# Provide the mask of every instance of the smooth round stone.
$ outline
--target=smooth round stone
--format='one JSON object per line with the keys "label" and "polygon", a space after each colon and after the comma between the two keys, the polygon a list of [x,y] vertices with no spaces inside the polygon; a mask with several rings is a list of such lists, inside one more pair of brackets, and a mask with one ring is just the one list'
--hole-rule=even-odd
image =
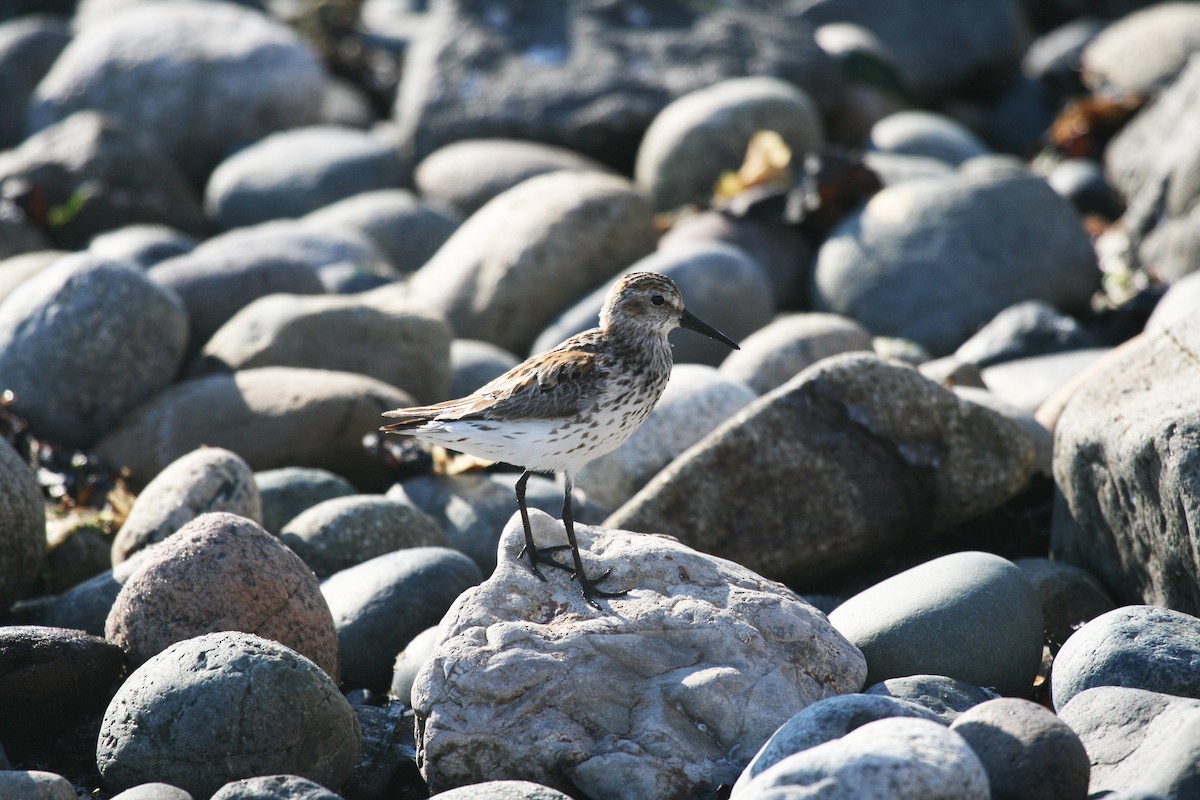
{"label": "smooth round stone", "polygon": [[919,705],[903,700],[854,693],[830,697],[811,704],[783,724],[760,749],[739,777],[733,795],[739,796],[745,785],[767,769],[793,754],[835,740],[864,725],[882,719],[897,717],[911,717],[939,721],[938,716]]}
{"label": "smooth round stone", "polygon": [[911,675],[884,680],[863,690],[864,694],[887,697],[916,704],[930,711],[944,724],[950,724],[960,715],[974,706],[998,698],[995,693],[966,682],[942,675]]}
{"label": "smooth round stone", "polygon": [[867,144],[870,148],[879,151],[936,159],[956,166],[971,158],[987,154],[990,150],[984,142],[966,127],[946,116],[930,112],[913,110],[897,112],[882,119],[871,128]]}
{"label": "smooth round stone", "polygon": [[1031,701],[1014,698],[1001,698],[986,702],[966,711],[951,724],[950,729],[964,738],[979,758],[988,774],[992,800],[1082,800],[1087,797],[1090,766],[1088,754],[1079,738],[1070,727],[1047,709]]}
{"label": "smooth round stone", "polygon": [[333,623],[316,577],[297,555],[255,523],[227,512],[216,512],[200,515],[151,551],[128,578],[114,602],[105,625],[105,637],[125,649],[134,665],[142,663],[177,642],[217,630],[240,630],[270,638],[306,656],[336,679],[338,672],[338,649]]}
{"label": "smooth round stone", "polygon": [[797,164],[805,153],[819,150],[825,141],[819,110],[810,97],[797,86],[773,77],[748,77],[721,81],[681,96],[661,110],[647,129],[639,147],[635,172],[636,183],[652,196],[656,211],[668,211],[690,203],[704,204],[711,199],[715,185],[723,172],[736,170],[745,159],[747,146],[755,134],[763,130],[774,130],[791,150]]}
{"label": "smooth round stone", "polygon": [[1034,586],[1041,603],[1048,640],[1053,648],[1061,647],[1071,635],[1089,621],[1113,609],[1115,604],[1108,592],[1095,577],[1081,568],[1065,563],[1042,558],[1023,558],[1014,561]]}
{"label": "smooth round stone", "polygon": [[174,459],[203,445],[224,447],[238,453],[255,471],[290,466],[322,467],[337,472],[361,487],[373,487],[388,479],[385,466],[362,450],[362,435],[379,427],[382,411],[416,404],[413,396],[380,381],[357,374],[283,367],[267,367],[240,371],[232,375],[213,375],[179,383],[161,392],[126,418],[125,422],[96,445],[96,454],[130,469],[132,486],[142,487]]}
{"label": "smooth round stone", "polygon": [[1012,696],[1029,695],[1042,657],[1043,620],[1036,592],[1017,566],[998,556],[980,552],[960,552],[934,559],[885,580],[850,598],[830,614],[831,623],[862,650],[868,661],[868,685],[890,678],[922,674],[944,675]]}
{"label": "smooth round stone", "polygon": [[17,395],[10,409],[27,419],[34,433],[64,446],[89,447],[126,417],[133,409],[167,386],[177,373],[187,338],[187,315],[178,298],[147,278],[142,271],[121,263],[104,261],[85,253],[63,257],[9,294],[0,307],[0,368],[6,387]]}
{"label": "smooth round stone", "polygon": [[1058,163],[1046,178],[1052,188],[1070,202],[1081,215],[1096,215],[1114,222],[1123,213],[1124,205],[1104,174],[1103,167],[1095,161],[1083,159],[1068,159]]}
{"label": "smooth round stone", "polygon": [[1006,361],[986,368],[980,372],[988,389],[1002,399],[1022,410],[1032,413],[1053,397],[1059,389],[1100,361],[1111,351],[1107,348],[1088,348]]}
{"label": "smooth round stone", "polygon": [[281,218],[296,218],[338,201],[365,192],[399,187],[405,177],[398,152],[364,131],[328,125],[293,129],[272,134],[236,152],[217,166],[210,177],[205,192],[205,211],[217,227],[225,229],[246,226]]}
{"label": "smooth round stone", "polygon": [[1031,42],[1022,61],[1022,72],[1063,95],[1081,92],[1080,60],[1085,48],[1111,21],[1095,16],[1083,16],[1069,20],[1041,35]]}
{"label": "smooth round stone", "polygon": [[191,794],[185,790],[165,783],[157,782],[151,782],[138,785],[113,795],[110,800],[194,800]]}
{"label": "smooth round stone", "polygon": [[1082,328],[1074,318],[1059,311],[1046,301],[1031,300],[1015,304],[1001,311],[955,351],[955,357],[982,368],[1017,359],[1072,351],[1096,346],[1096,340]]}
{"label": "smooth round stone", "polygon": [[569,800],[569,796],[549,787],[527,781],[517,780],[495,780],[460,787],[432,795],[430,800]]}
{"label": "smooth round stone", "polygon": [[720,365],[721,374],[748,384],[757,394],[764,394],[782,385],[804,369],[824,358],[844,352],[873,350],[870,332],[852,320],[835,314],[803,313],[783,315],[739,342],[741,349],[730,353]]}
{"label": "smooth round stone", "polygon": [[879,179],[885,187],[927,179],[949,178],[956,174],[955,166],[934,158],[872,150],[863,153],[863,162]]}
{"label": "smooth round stone", "polygon": [[449,397],[464,397],[520,363],[520,359],[508,351],[487,342],[468,339],[455,339],[450,345],[450,363],[451,371]]}
{"label": "smooth round stone", "polygon": [[839,738],[791,755],[761,773],[745,787],[738,800],[767,800],[781,797],[816,800],[823,797],[888,798],[892,800],[927,800],[934,797],[958,800],[984,800],[989,797],[988,777],[981,762],[964,740],[941,724],[925,719],[898,717],[869,722]]}
{"label": "smooth round stone", "polygon": [[482,580],[482,575],[474,562],[462,553],[442,547],[418,547],[386,554],[341,571],[324,581],[320,587],[332,612],[337,634],[345,685],[384,691],[390,683],[393,664],[397,655],[417,634],[438,622],[459,594]]}
{"label": "smooth round stone", "polygon": [[76,800],[77,794],[71,782],[64,777],[55,773],[39,770],[0,770],[0,797],[13,798],[17,800]]}
{"label": "smooth round stone", "polygon": [[680,364],[674,368],[662,396],[646,421],[621,447],[588,463],[577,475],[577,484],[585,490],[590,501],[608,513],[616,510],[677,456],[757,398],[755,392],[743,382],[707,366],[698,364]]}
{"label": "smooth round stone", "polygon": [[0,480],[6,488],[0,496],[0,613],[6,612],[35,582],[46,554],[45,517],[41,486],[32,469],[8,442],[4,441],[0,446]]}
{"label": "smooth round stone", "polygon": [[417,674],[432,654],[435,646],[440,637],[440,628],[435,625],[423,631],[411,640],[398,655],[394,663],[389,695],[396,700],[406,705],[412,706],[411,691]]}
{"label": "smooth round stone", "polygon": [[47,220],[39,226],[59,248],[71,250],[82,249],[95,235],[134,223],[166,224],[199,236],[207,226],[200,205],[186,177],[153,140],[137,129],[94,111],[81,111],[29,136],[19,147],[0,154],[0,177],[10,195],[30,190],[29,206],[42,208]]}
{"label": "smooth round stone", "polygon": [[220,511],[232,513],[257,522],[262,518],[261,502],[251,469],[241,457],[226,449],[213,447],[195,450],[174,461],[155,477],[137,497],[112,544],[112,559],[114,564],[127,560],[133,553],[164,540],[201,514]]}
{"label": "smooth round stone", "polygon": [[354,494],[356,490],[352,484],[344,478],[330,471],[314,467],[283,467],[256,473],[254,477],[261,498],[262,508],[262,526],[276,536],[288,522],[305,510],[323,501]]}
{"label": "smooth round stone", "polygon": [[200,241],[190,235],[165,225],[136,224],[103,233],[92,239],[87,249],[99,258],[130,263],[147,270],[158,262],[190,252]]}
{"label": "smooth round stone", "polygon": [[106,712],[97,745],[97,764],[106,789],[116,792],[150,781],[168,782],[198,797],[209,797],[229,781],[264,774],[297,774],[327,786],[340,786],[356,763],[362,733],[353,710],[328,674],[307,659],[277,642],[247,633],[224,631],[182,641],[163,651],[136,670],[120,688]]}
{"label": "smooth round stone", "polygon": [[1060,711],[1076,694],[1099,685],[1135,688],[1185,697],[1200,698],[1200,619],[1177,611],[1153,606],[1132,605],[1115,609],[1093,619],[1068,638],[1054,661],[1051,677],[1054,706]]}
{"label": "smooth round stone", "polygon": [[342,796],[319,784],[306,778],[294,775],[269,775],[241,779],[226,784],[213,795],[211,800],[340,800]]}
{"label": "smooth round stone", "polygon": [[598,162],[579,153],[539,142],[511,139],[467,139],[442,146],[423,159],[415,170],[414,179],[421,196],[468,217],[499,194],[532,177],[558,171],[604,172],[608,169]]}
{"label": "smooth round stone", "polygon": [[[678,284],[686,307],[692,314],[736,341],[765,326],[774,316],[775,302],[771,286],[762,268],[739,249],[728,245],[699,243],[691,246],[656,252],[623,269],[620,274],[638,271],[658,272],[671,278]],[[610,280],[564,312],[536,338],[532,348],[535,353],[548,350],[570,336],[596,326],[604,299],[614,278]],[[679,330],[671,334],[674,362],[719,365],[730,351],[728,346],[693,331]]]}
{"label": "smooth round stone", "polygon": [[1153,95],[1169,84],[1184,68],[1191,53],[1200,45],[1200,9],[1189,2],[1158,3],[1124,16],[1097,34],[1082,52],[1083,79],[1092,89],[1104,94],[1121,95]]}
{"label": "smooth round stone", "polygon": [[1155,307],[1145,325],[1147,332],[1158,333],[1168,329],[1194,314],[1200,309],[1200,270],[1181,278],[1172,284]]}
{"label": "smooth round stone", "polygon": [[45,75],[71,39],[71,31],[67,19],[46,14],[10,19],[0,26],[0,75],[4,76],[0,92],[0,150],[16,147],[26,137],[25,112],[30,98],[38,83]]}
{"label": "smooth round stone", "polygon": [[860,24],[833,21],[819,26],[814,33],[820,47],[832,56],[846,79],[841,102],[828,117],[829,139],[838,144],[857,149],[861,148],[874,124],[883,118],[910,105],[909,93],[891,52],[871,30]]}
{"label": "smooth round stone", "polygon": [[414,506],[378,495],[351,495],[326,500],[302,512],[285,525],[280,534],[281,541],[294,551],[321,579],[375,557],[401,549],[446,544],[446,538],[440,526],[430,517]]}
{"label": "smooth round stone", "polygon": [[318,231],[354,228],[367,235],[395,269],[402,273],[412,272],[424,265],[455,231],[460,223],[458,218],[403,189],[394,188],[363,192],[315,210],[303,217],[305,227]]}
{"label": "smooth round stone", "polygon": [[[267,15],[225,3],[152,3],[86,27],[70,42],[35,92],[29,108],[29,130],[38,131],[84,108],[102,111],[130,129],[141,131],[157,142],[194,183],[200,184],[222,158],[271,132],[316,122],[326,79],[316,55],[288,27]],[[214,113],[213,109],[236,109],[236,114]]]}

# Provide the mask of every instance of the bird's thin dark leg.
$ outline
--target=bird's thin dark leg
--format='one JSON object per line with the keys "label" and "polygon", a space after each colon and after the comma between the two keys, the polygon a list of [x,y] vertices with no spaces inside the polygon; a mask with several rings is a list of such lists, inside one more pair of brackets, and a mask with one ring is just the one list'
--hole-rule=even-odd
{"label": "bird's thin dark leg", "polygon": [[516,482],[515,489],[524,530],[525,538],[525,544],[518,558],[528,553],[531,569],[534,575],[544,582],[547,580],[538,567],[538,562],[567,571],[573,571],[571,567],[560,563],[547,554],[562,549],[566,546],[558,546],[540,549],[536,547],[533,538],[526,500],[526,485],[529,478],[533,473],[527,469]]}
{"label": "bird's thin dark leg", "polygon": [[588,578],[585,573],[574,529],[572,502],[573,479],[571,475],[566,475],[563,512],[563,519],[574,562],[575,577],[580,583],[583,595],[589,604],[598,609],[600,608],[594,598],[613,598],[625,595],[629,591],[608,592],[598,589],[597,584],[607,578],[612,569],[608,569],[598,577],[594,579]]}

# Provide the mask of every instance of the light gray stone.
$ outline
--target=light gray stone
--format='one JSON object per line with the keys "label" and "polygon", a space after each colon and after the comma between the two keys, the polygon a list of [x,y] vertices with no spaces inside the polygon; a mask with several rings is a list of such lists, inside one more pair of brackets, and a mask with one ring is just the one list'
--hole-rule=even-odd
{"label": "light gray stone", "polygon": [[1200,49],[1200,10],[1190,3],[1165,2],[1135,11],[1114,22],[1099,32],[1082,51],[1082,77],[1085,84],[1097,93],[1116,96],[1152,95],[1162,90],[1184,69],[1190,56]]}
{"label": "light gray stone", "polygon": [[500,781],[487,781],[439,793],[433,796],[430,800],[569,800],[569,796],[546,786],[526,781],[510,780]]}
{"label": "light gray stone", "polygon": [[133,224],[103,233],[90,240],[88,251],[101,258],[125,262],[146,269],[163,260],[189,252],[200,242],[197,238],[168,226],[152,224]]}
{"label": "light gray stone", "polygon": [[746,383],[759,394],[764,394],[785,383],[806,368],[820,360],[843,352],[872,350],[871,333],[855,322],[839,315],[815,313],[784,314],[739,342],[741,349],[726,356],[720,367],[723,374]]}
{"label": "light gray stone", "polygon": [[1088,348],[1065,352],[1021,358],[989,366],[981,371],[982,380],[988,389],[1000,398],[1028,413],[1035,411],[1073,378],[1083,373],[1110,351],[1106,348]]}
{"label": "light gray stone", "polygon": [[949,725],[964,712],[977,705],[1000,697],[994,692],[964,681],[942,675],[917,674],[886,679],[864,689],[863,694],[881,696],[913,703],[930,711],[944,724]]}
{"label": "light gray stone", "polygon": [[890,115],[877,122],[869,132],[868,147],[878,151],[935,159],[956,166],[969,159],[989,152],[987,145],[965,126],[946,116],[931,112],[915,110],[904,110]]}
{"label": "light gray stone", "polygon": [[227,783],[212,796],[211,800],[341,800],[341,796],[316,782],[296,775],[269,775],[245,778]]}
{"label": "light gray stone", "polygon": [[151,782],[137,785],[112,796],[112,800],[193,800],[192,795],[184,789],[160,782]]}
{"label": "light gray stone", "polygon": [[409,707],[412,703],[411,696],[412,686],[418,673],[431,656],[440,637],[440,627],[436,625],[428,628],[415,636],[396,657],[389,693],[389,697]]}
{"label": "light gray stone", "polygon": [[0,796],[23,800],[76,800],[77,795],[71,782],[61,775],[43,770],[7,770],[0,770]]}

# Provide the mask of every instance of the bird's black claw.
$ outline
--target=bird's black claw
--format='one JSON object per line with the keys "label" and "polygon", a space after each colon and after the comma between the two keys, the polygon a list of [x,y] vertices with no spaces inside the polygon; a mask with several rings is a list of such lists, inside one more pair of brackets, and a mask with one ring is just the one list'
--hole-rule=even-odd
{"label": "bird's black claw", "polygon": [[[540,548],[534,548],[529,558],[530,567],[534,575],[545,583],[547,579],[538,568],[539,563],[554,567],[574,574],[574,568],[557,561],[551,557],[550,553],[570,548],[565,545]],[[523,546],[518,558],[524,557],[530,551],[527,547]]]}
{"label": "bird's black claw", "polygon": [[584,575],[577,574],[574,576],[580,583],[582,595],[587,602],[596,609],[601,609],[595,601],[597,598],[604,599],[621,597],[627,595],[629,590],[624,590],[612,592],[602,590],[597,587],[598,583],[606,579],[612,570],[608,569],[596,579],[588,578]]}

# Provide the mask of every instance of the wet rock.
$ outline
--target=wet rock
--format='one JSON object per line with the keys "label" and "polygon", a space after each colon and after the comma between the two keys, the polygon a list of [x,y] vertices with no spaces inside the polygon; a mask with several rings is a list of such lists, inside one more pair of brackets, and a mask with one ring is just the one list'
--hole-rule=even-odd
{"label": "wet rock", "polygon": [[872,350],[871,334],[851,319],[832,314],[802,313],[783,315],[739,342],[742,348],[727,355],[720,367],[723,374],[746,383],[759,394],[764,394],[783,384],[808,367],[824,358],[846,352]]}
{"label": "wet rock", "polygon": [[697,548],[736,561],[806,591],[816,591],[857,569],[864,561],[913,545],[915,535],[931,535],[1000,505],[1024,485],[1034,469],[1034,444],[1015,423],[933,384],[912,369],[864,354],[845,354],[822,361],[742,410],[678,458],[605,522],[606,526],[668,533]]}
{"label": "wet rock", "polygon": [[354,766],[360,743],[360,727],[352,709],[328,675],[309,660],[278,643],[250,634],[225,630],[178,642],[145,663],[123,684],[107,710],[97,747],[97,762],[105,787],[114,793],[154,779],[180,787],[197,797],[209,797],[229,781],[261,774],[296,774],[328,786],[339,786]]}
{"label": "wet rock", "polygon": [[224,512],[212,512],[195,518],[148,554],[124,583],[105,622],[105,638],[123,647],[135,667],[178,641],[221,630],[239,630],[272,639],[310,658],[336,680],[338,673],[338,651],[329,609],[320,593],[318,581],[298,556],[252,521]]}
{"label": "wet rock", "polygon": [[46,553],[45,518],[41,488],[33,471],[20,455],[6,441],[0,444],[0,482],[7,488],[0,497],[0,609],[6,611],[35,583]]}
{"label": "wet rock", "polygon": [[239,515],[255,522],[262,522],[262,505],[252,471],[243,459],[231,451],[214,447],[195,450],[174,461],[155,477],[138,496],[112,544],[112,557],[114,565],[125,561],[134,553],[165,539],[201,514],[222,511]]}
{"label": "wet rock", "polygon": [[[552,568],[542,583],[517,556],[525,537],[515,515],[503,533],[499,566],[488,581],[463,595],[442,621],[442,638],[412,689],[418,720],[418,758],[432,791],[495,778],[524,779],[593,796],[654,797],[674,793],[699,794],[733,780],[751,754],[785,720],[812,701],[859,688],[864,669],[859,653],[832,630],[825,617],[785,588],[732,563],[693,551],[669,539],[575,525],[589,571],[613,568],[604,588],[630,590],[620,598],[600,600],[600,610],[587,605],[569,576]],[[558,544],[565,538],[561,524],[536,510],[531,516],[538,545]],[[518,705],[501,700],[520,696]]]}
{"label": "wet rock", "polygon": [[268,532],[277,535],[287,523],[303,511],[323,501],[356,493],[354,486],[344,478],[329,471],[313,467],[283,467],[256,473],[255,480],[262,502],[262,525]]}
{"label": "wet rock", "polygon": [[944,724],[949,725],[963,713],[976,705],[999,698],[996,693],[964,681],[942,675],[911,675],[883,680],[863,690],[864,694],[883,696],[916,704],[932,712]]}

